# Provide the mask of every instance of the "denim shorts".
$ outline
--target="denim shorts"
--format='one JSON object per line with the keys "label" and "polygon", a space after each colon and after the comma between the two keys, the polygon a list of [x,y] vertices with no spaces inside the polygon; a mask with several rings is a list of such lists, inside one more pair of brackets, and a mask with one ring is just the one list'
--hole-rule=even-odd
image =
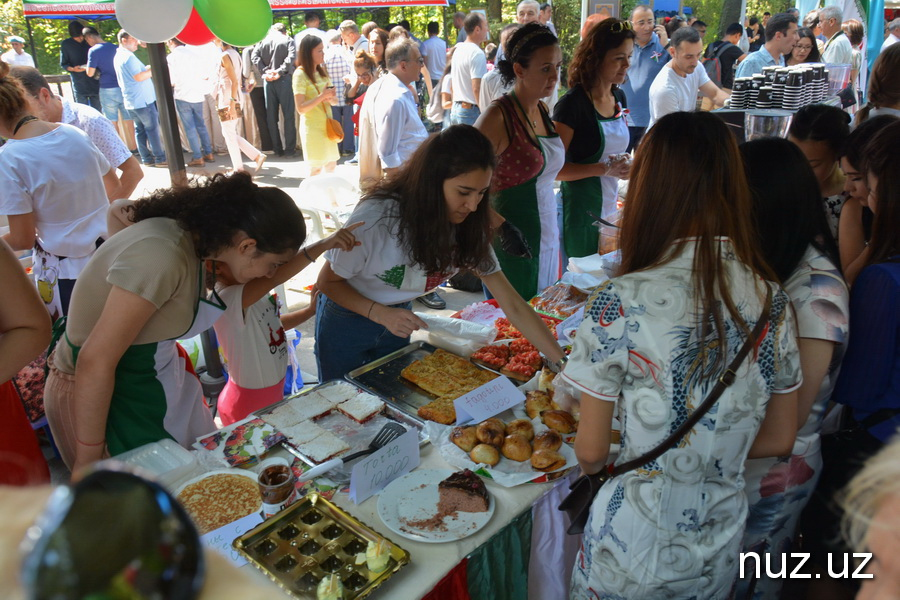
{"label": "denim shorts", "polygon": [[123,120],[128,120],[131,118],[124,106],[123,94],[118,86],[113,88],[100,88],[99,95],[103,114],[109,121],[118,121],[120,112]]}

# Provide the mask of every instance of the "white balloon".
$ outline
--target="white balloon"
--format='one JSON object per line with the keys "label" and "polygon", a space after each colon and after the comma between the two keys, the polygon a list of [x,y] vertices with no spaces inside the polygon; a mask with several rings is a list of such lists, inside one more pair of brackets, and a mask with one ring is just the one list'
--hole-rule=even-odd
{"label": "white balloon", "polygon": [[132,36],[142,41],[150,43],[157,43],[164,42],[174,37],[183,30],[190,16],[193,5],[192,0],[115,0],[115,7],[116,17],[123,29]]}

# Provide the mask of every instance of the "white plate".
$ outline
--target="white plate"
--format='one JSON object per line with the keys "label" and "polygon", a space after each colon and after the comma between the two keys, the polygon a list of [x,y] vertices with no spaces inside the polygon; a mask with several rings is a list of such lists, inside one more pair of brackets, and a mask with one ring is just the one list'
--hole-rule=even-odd
{"label": "white plate", "polygon": [[458,512],[456,517],[446,517],[443,521],[447,531],[422,529],[409,525],[408,521],[427,519],[435,515],[439,498],[438,483],[451,475],[455,471],[448,469],[434,469],[432,470],[416,470],[390,483],[379,495],[377,507],[378,513],[385,525],[392,531],[411,540],[428,543],[437,543],[457,541],[476,533],[488,523],[494,512],[496,504],[490,495],[488,511],[481,513]]}

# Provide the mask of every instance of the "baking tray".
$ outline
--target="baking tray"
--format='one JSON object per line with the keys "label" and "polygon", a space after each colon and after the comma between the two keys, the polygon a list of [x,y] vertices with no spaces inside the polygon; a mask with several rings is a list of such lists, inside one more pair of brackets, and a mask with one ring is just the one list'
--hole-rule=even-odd
{"label": "baking tray", "polygon": [[[415,429],[418,434],[420,447],[430,441],[424,430],[424,424],[418,417],[409,415],[386,402],[385,410],[362,425],[335,410],[329,416],[314,420],[315,424],[333,433],[345,441],[351,448],[344,455],[366,449],[377,433],[388,420],[396,421],[408,429]],[[319,389],[330,387],[340,383],[347,384],[345,380],[331,380],[280,401],[256,412],[256,416],[263,416],[281,405]],[[338,484],[349,483],[353,464],[362,457],[328,471],[327,478]],[[318,464],[286,441],[280,444],[290,453],[309,465],[314,466]]]}
{"label": "baking tray", "polygon": [[[291,597],[301,600],[316,599],[316,586],[322,578],[336,572],[344,585],[344,600],[364,599],[410,561],[410,553],[316,493],[312,492],[292,505],[233,541],[233,547],[252,564],[263,572]],[[390,557],[387,568],[379,573],[370,571],[365,562],[357,566],[355,558],[359,552],[365,553],[368,542],[376,542],[384,540],[390,543]]]}

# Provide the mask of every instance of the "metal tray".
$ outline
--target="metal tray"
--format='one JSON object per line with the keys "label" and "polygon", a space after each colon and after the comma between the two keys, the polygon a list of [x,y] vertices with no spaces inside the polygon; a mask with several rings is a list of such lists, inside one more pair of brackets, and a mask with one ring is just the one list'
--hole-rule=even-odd
{"label": "metal tray", "polygon": [[[364,599],[410,561],[409,553],[335,505],[313,492],[233,541],[233,547],[293,598],[304,600],[316,598],[316,587],[322,578],[333,573],[338,574],[344,585],[344,600]],[[358,553],[365,552],[368,541],[376,542],[384,540],[390,543],[390,557],[387,568],[379,573],[370,571],[365,562],[357,566],[355,559]]]}
{"label": "metal tray", "polygon": [[401,371],[414,362],[430,355],[436,351],[436,347],[423,341],[418,341],[348,373],[345,378],[352,383],[380,397],[406,414],[414,416],[418,419],[417,410],[435,399],[422,389],[401,377]]}
{"label": "metal tray", "polygon": [[[408,415],[387,402],[383,413],[362,424],[358,423],[336,411],[325,417],[315,420],[315,424],[333,433],[345,441],[351,448],[344,454],[349,454],[366,448],[388,419],[396,421],[408,429],[416,429],[421,447],[430,440],[424,430],[424,423],[417,417]],[[314,391],[341,383],[348,384],[343,380],[331,380],[299,393],[288,397],[263,409],[256,411],[256,415],[263,416],[277,407]],[[328,471],[327,477],[335,483],[344,484],[349,482],[354,460]],[[309,465],[314,466],[318,464],[286,441],[281,444],[287,451]]]}

